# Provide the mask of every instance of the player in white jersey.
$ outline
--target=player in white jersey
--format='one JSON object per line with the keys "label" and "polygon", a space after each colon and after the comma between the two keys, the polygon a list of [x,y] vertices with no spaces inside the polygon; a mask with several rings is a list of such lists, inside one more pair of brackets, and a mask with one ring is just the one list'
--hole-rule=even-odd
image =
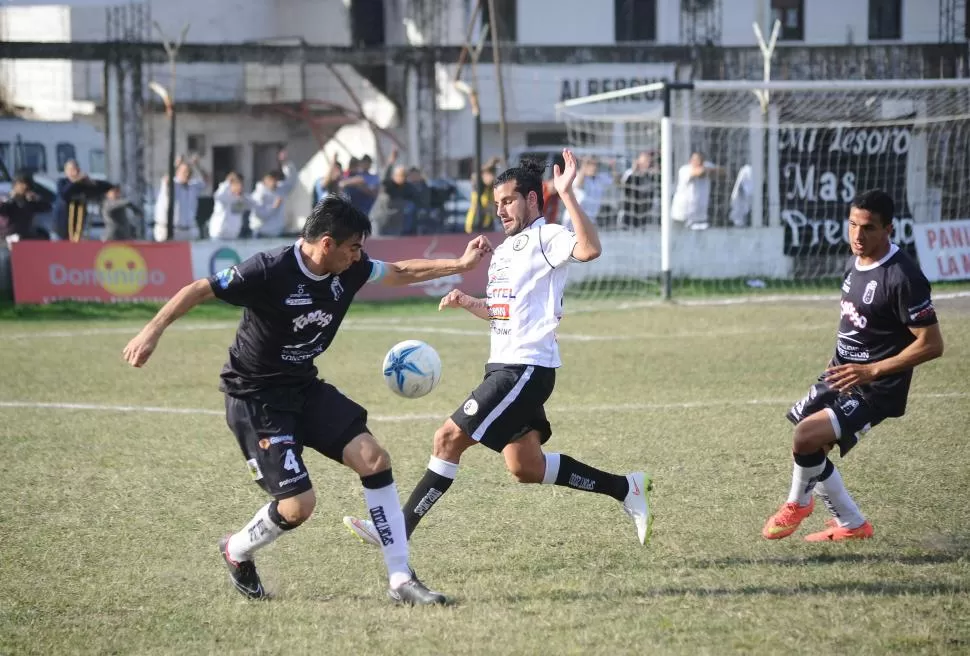
{"label": "player in white jersey", "polygon": [[[404,507],[406,530],[409,537],[421,519],[452,485],[463,452],[479,443],[503,455],[508,469],[519,482],[555,485],[612,496],[634,520],[641,545],[649,539],[652,521],[647,499],[653,483],[642,471],[622,476],[602,471],[562,454],[542,451],[552,432],[543,407],[553,391],[557,367],[561,365],[556,333],[561,316],[568,267],[573,263],[590,262],[602,253],[596,227],[581,208],[572,190],[577,160],[569,150],[563,150],[564,168],[554,168],[554,183],[566,209],[573,218],[574,233],[559,225],[547,224],[542,215],[542,164],[527,163],[507,170],[494,182],[494,197],[507,239],[495,249],[489,269],[486,297],[481,300],[455,289],[443,298],[439,308],[460,307],[491,323],[491,351],[483,382],[435,433],[429,466]],[[371,521],[345,516],[345,525],[368,544],[381,544]]]}

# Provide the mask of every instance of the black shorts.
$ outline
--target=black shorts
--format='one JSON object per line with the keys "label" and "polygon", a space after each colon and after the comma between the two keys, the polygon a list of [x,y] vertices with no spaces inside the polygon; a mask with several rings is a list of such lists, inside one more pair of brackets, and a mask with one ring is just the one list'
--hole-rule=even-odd
{"label": "black shorts", "polygon": [[883,421],[887,416],[876,408],[872,402],[856,391],[839,392],[831,387],[820,377],[818,382],[812,385],[807,395],[790,409],[786,416],[792,423],[796,425],[806,418],[820,411],[824,411],[829,417],[836,435],[841,457],[845,456],[869,430]]}
{"label": "black shorts", "polygon": [[225,397],[227,423],[236,437],[254,480],[269,494],[278,500],[291,497],[311,489],[312,484],[302,458],[303,447],[307,446],[340,463],[344,447],[357,436],[368,431],[366,424],[367,411],[328,383],[316,380],[305,387],[261,391],[250,395]]}
{"label": "black shorts", "polygon": [[467,434],[490,449],[500,452],[510,443],[535,430],[540,433],[540,439],[543,444],[551,437],[552,431],[544,410],[544,404],[551,395],[555,384],[555,369],[529,365],[487,364],[484,379],[463,404],[450,417]]}

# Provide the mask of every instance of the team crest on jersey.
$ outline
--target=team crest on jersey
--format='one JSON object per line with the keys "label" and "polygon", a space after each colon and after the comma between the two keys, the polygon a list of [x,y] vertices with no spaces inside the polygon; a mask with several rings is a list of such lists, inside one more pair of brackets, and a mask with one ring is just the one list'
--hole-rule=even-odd
{"label": "team crest on jersey", "polygon": [[331,292],[335,301],[339,300],[344,291],[342,284],[340,281],[339,276],[335,276],[332,281],[330,286]]}
{"label": "team crest on jersey", "polygon": [[232,266],[221,271],[216,274],[216,278],[219,284],[221,289],[226,290],[236,277],[243,281],[243,277],[239,272],[237,266]]}
{"label": "team crest on jersey", "polygon": [[521,234],[513,240],[512,247],[514,251],[520,251],[524,249],[527,244],[529,239],[529,235],[525,234]]}
{"label": "team crest on jersey", "polygon": [[849,293],[851,286],[851,271],[846,276],[843,283],[842,288],[843,293]]}
{"label": "team crest on jersey", "polygon": [[871,304],[874,299],[876,289],[878,285],[878,281],[872,280],[866,286],[862,300],[866,304]]}

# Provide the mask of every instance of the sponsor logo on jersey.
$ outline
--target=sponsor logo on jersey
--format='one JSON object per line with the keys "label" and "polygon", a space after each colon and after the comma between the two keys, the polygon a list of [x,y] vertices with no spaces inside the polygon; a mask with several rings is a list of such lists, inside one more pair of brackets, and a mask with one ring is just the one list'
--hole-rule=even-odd
{"label": "sponsor logo on jersey", "polygon": [[258,443],[261,449],[266,450],[273,446],[280,444],[287,445],[293,445],[295,442],[293,435],[279,435],[266,438],[260,439]]}
{"label": "sponsor logo on jersey", "polygon": [[232,266],[221,271],[216,274],[216,278],[220,286],[220,288],[224,290],[228,288],[231,283],[238,277],[240,280],[244,280],[243,276],[239,273],[237,266]]}
{"label": "sponsor logo on jersey", "polygon": [[525,248],[529,240],[529,234],[521,234],[514,239],[512,243],[512,247],[514,251],[520,251]]}
{"label": "sponsor logo on jersey", "polygon": [[866,304],[871,304],[874,299],[876,289],[878,285],[878,281],[873,280],[868,282],[865,288],[862,301]]}
{"label": "sponsor logo on jersey", "polygon": [[509,287],[497,287],[489,286],[486,292],[486,296],[488,300],[497,299],[505,299],[512,300],[516,298],[516,296],[513,289]]}
{"label": "sponsor logo on jersey", "polygon": [[860,404],[858,400],[853,398],[849,398],[841,403],[841,409],[844,415],[847,417],[854,413]]}
{"label": "sponsor logo on jersey", "polygon": [[312,305],[313,300],[308,293],[306,293],[304,284],[299,284],[297,287],[297,291],[285,299],[285,304],[290,306],[307,305]]}
{"label": "sponsor logo on jersey", "polygon": [[331,292],[335,301],[339,300],[344,291],[344,287],[340,281],[339,276],[335,276],[332,281],[330,286]]}
{"label": "sponsor logo on jersey", "polygon": [[282,488],[288,485],[295,483],[308,477],[308,472],[304,472],[299,475],[279,482],[279,487]]}
{"label": "sponsor logo on jersey", "polygon": [[319,327],[323,328],[330,324],[333,318],[333,314],[322,310],[315,310],[315,311],[305,314],[293,319],[293,331],[297,332],[312,324],[318,325]]}
{"label": "sponsor logo on jersey", "polygon": [[510,319],[510,306],[506,302],[501,304],[490,304],[488,307],[488,316],[489,320],[506,321]]}
{"label": "sponsor logo on jersey", "polygon": [[935,314],[935,309],[931,299],[926,299],[926,300],[914,306],[908,308],[908,313],[911,322],[920,321],[929,318]]}
{"label": "sponsor logo on jersey", "polygon": [[866,317],[860,314],[853,303],[850,301],[843,300],[841,303],[841,317],[847,317],[852,325],[856,326],[857,328],[864,329],[867,325],[868,321]]}
{"label": "sponsor logo on jersey", "polygon": [[463,405],[463,411],[466,415],[470,416],[474,416],[478,412],[479,406],[476,400],[470,399]]}
{"label": "sponsor logo on jersey", "polygon": [[851,286],[851,271],[846,276],[843,283],[842,288],[843,293],[849,293]]}

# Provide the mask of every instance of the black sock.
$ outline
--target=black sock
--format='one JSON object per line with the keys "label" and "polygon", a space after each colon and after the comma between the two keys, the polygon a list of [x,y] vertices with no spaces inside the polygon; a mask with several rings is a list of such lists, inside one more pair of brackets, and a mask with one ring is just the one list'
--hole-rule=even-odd
{"label": "black sock", "polygon": [[562,453],[559,457],[559,468],[555,483],[557,485],[579,490],[609,495],[621,502],[625,499],[629,491],[629,484],[626,477],[602,471],[578,461]]}
{"label": "black sock", "polygon": [[422,518],[443,495],[450,487],[457,473],[458,465],[432,456],[428,468],[403,507],[405,519],[406,534],[409,539]]}

